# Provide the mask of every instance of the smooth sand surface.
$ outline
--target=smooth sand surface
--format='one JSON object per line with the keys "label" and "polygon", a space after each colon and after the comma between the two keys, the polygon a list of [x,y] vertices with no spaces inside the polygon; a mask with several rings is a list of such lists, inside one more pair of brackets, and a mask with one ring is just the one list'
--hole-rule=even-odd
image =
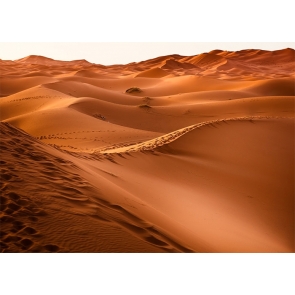
{"label": "smooth sand surface", "polygon": [[0,60],[1,172],[1,252],[244,252],[294,252],[294,216],[295,84],[295,51],[290,48],[276,51],[246,50],[235,52],[217,50],[194,56],[168,55],[137,63],[108,66],[92,64],[85,60],[59,61],[40,56],[30,56],[14,61]]}

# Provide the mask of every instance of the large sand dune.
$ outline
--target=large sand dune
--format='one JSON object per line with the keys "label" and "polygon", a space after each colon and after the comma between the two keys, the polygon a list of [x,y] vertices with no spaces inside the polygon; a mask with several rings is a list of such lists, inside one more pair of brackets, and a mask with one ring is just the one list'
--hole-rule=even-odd
{"label": "large sand dune", "polygon": [[294,172],[295,128],[294,123],[295,101],[295,51],[289,48],[280,51],[245,50],[234,52],[217,50],[194,56],[168,55],[137,63],[110,66],[96,65],[85,60],[59,61],[40,56],[30,56],[14,61],[0,60],[1,172],[1,252],[294,252]]}

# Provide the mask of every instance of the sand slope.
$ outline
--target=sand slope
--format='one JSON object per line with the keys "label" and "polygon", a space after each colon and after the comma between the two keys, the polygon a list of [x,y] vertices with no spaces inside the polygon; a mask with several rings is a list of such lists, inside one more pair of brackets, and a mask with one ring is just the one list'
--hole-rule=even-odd
{"label": "sand slope", "polygon": [[74,61],[58,61],[40,56],[30,56],[14,61],[0,60],[1,176],[1,252],[294,252],[294,176],[295,55],[292,48],[272,52],[250,49],[236,52],[216,50],[195,56],[168,55],[137,63],[108,66],[92,64],[84,60]]}

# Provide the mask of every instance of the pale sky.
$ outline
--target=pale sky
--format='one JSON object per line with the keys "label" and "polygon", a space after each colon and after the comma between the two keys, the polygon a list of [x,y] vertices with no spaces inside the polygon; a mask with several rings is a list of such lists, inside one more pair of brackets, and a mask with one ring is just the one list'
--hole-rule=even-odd
{"label": "pale sky", "polygon": [[29,55],[40,55],[59,60],[66,60],[85,59],[90,62],[104,65],[119,64],[124,64],[132,62],[136,62],[160,56],[171,54],[177,54],[190,56],[217,49],[232,51],[247,49],[254,49],[275,50],[287,48],[287,47],[295,49],[295,42],[257,43],[242,43],[224,42],[225,43],[202,42],[188,43],[184,42],[164,43],[156,42],[126,43],[94,42],[89,43],[83,42],[68,43],[56,42],[20,43],[0,42],[0,59],[7,60],[13,60],[25,57]]}

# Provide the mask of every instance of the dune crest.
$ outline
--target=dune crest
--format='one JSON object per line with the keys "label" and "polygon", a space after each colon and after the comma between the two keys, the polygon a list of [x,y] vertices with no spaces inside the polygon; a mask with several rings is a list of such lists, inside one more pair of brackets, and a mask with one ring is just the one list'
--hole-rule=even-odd
{"label": "dune crest", "polygon": [[124,147],[115,147],[117,148],[108,147],[104,149],[98,152],[104,154],[121,153],[125,153],[143,151],[153,150],[157,148],[170,143],[176,140],[180,137],[193,130],[204,126],[217,124],[222,122],[235,121],[241,121],[243,120],[250,121],[262,119],[271,119],[274,117],[264,117],[261,116],[257,117],[239,117],[233,118],[221,119],[210,121],[200,123],[180,129],[145,142],[141,143],[128,145]]}

